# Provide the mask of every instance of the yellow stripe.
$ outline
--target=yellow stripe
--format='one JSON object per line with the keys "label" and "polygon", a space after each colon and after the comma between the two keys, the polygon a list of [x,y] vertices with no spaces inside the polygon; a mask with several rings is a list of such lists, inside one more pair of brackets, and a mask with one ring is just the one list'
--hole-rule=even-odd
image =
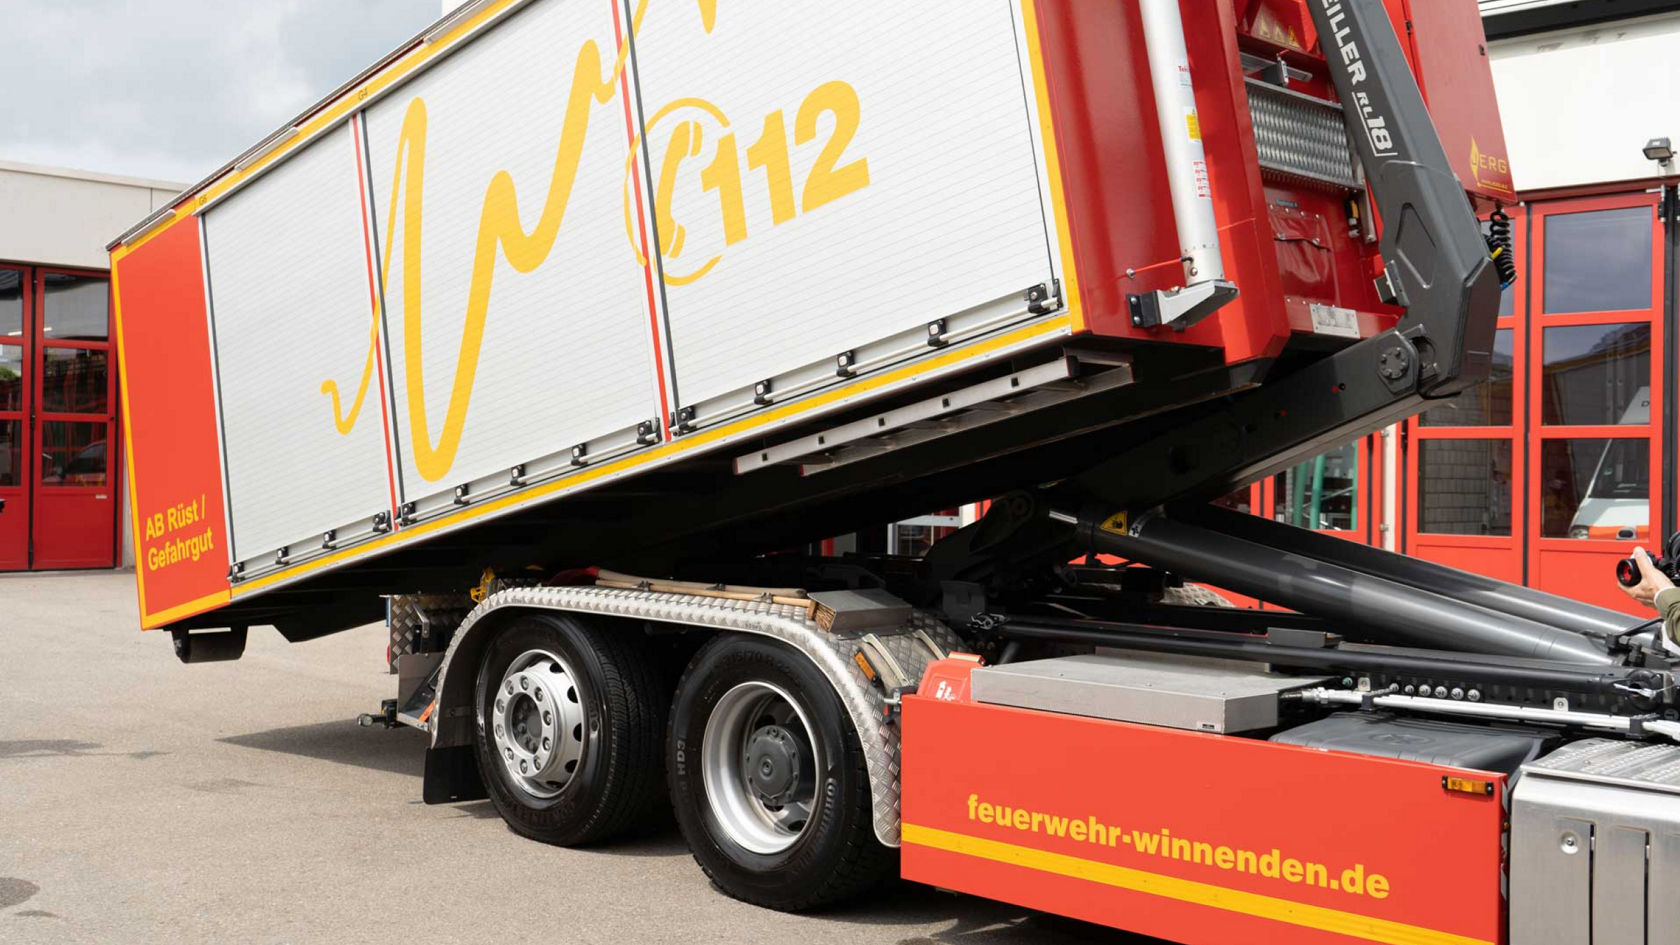
{"label": "yellow stripe", "polygon": [[111,274],[112,313],[116,335],[120,409],[122,417],[122,448],[128,492],[127,496],[131,520],[131,539],[136,549],[136,573],[138,605],[143,627],[147,627],[144,564],[139,553],[142,536],[134,458],[135,451],[131,427],[129,401],[129,385],[126,373],[127,355],[123,332],[122,310],[117,268],[113,263]]}
{"label": "yellow stripe", "polygon": [[1086,328],[1078,290],[1076,271],[1059,155],[1054,127],[1043,54],[1038,31],[1034,0],[1021,0],[1021,7],[1036,96],[1039,121],[1060,252],[1062,288],[1075,333]]}
{"label": "yellow stripe", "polygon": [[142,614],[142,625],[143,629],[149,629],[209,610],[227,603],[230,599],[230,591],[221,590],[191,601],[168,608],[155,614]]}
{"label": "yellow stripe", "polygon": [[908,823],[902,825],[902,842],[1046,872],[1189,903],[1391,945],[1493,945],[1489,941],[1228,888]]}
{"label": "yellow stripe", "polygon": [[111,250],[112,266],[121,258],[184,220],[191,219],[198,209],[266,168],[313,138],[317,133],[340,121],[374,95],[397,83],[424,63],[450,48],[482,24],[520,0],[500,0],[458,24],[443,36],[429,43],[422,43],[328,105],[297,127],[297,132],[287,143],[275,148],[243,169],[235,170],[217,179],[195,194],[190,201],[176,208],[170,220],[153,228],[140,237]]}
{"label": "yellow stripe", "polygon": [[814,410],[839,400],[853,397],[916,375],[980,358],[990,352],[1039,337],[1068,330],[1069,319],[1065,316],[1027,326],[899,369],[837,387],[783,407],[773,408],[728,425],[697,432],[661,446],[583,470],[549,483],[468,507],[463,511],[394,532],[336,553],[296,565],[284,571],[242,582],[233,589],[233,597],[239,597],[271,585],[350,559],[371,553],[497,511],[576,489],[596,479],[712,444],[745,431]]}

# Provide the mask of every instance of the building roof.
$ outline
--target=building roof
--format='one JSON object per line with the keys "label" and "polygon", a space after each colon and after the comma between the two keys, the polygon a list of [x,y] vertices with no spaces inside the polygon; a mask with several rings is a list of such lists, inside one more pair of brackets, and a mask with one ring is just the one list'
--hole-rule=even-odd
{"label": "building roof", "polygon": [[57,167],[18,162],[0,160],[0,171],[97,182],[178,192],[186,188],[183,183]]}

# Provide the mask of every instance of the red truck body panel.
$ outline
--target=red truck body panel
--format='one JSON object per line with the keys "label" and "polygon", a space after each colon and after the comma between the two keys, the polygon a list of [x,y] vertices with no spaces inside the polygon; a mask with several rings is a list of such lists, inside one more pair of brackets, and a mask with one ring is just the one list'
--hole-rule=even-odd
{"label": "red truck body panel", "polygon": [[[910,879],[1195,945],[1346,945],[1352,943],[1503,943],[1505,903],[1501,889],[1504,775],[1202,733],[974,703],[960,689],[975,664],[962,659],[932,663],[916,695],[904,698],[902,875]],[[1488,794],[1446,789],[1448,776],[1492,787]]]}

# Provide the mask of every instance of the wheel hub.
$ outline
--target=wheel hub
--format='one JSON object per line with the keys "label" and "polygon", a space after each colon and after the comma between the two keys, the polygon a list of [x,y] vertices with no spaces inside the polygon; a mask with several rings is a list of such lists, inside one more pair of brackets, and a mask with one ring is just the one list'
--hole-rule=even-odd
{"label": "wheel hub", "polygon": [[583,711],[571,670],[557,655],[544,651],[528,651],[512,661],[490,700],[488,723],[496,750],[515,785],[536,797],[552,797],[558,793],[572,777],[583,754]]}
{"label": "wheel hub", "polygon": [[778,806],[783,802],[790,790],[797,787],[800,779],[800,752],[792,734],[781,725],[769,725],[757,729],[749,739],[746,763],[746,772],[748,780],[760,800],[767,805]]}
{"label": "wheel hub", "polygon": [[768,856],[791,848],[808,829],[816,808],[817,783],[824,768],[821,751],[802,707],[784,689],[765,681],[741,682],[721,696],[706,721],[701,747],[702,769],[706,794],[715,822],[728,838],[750,851]]}

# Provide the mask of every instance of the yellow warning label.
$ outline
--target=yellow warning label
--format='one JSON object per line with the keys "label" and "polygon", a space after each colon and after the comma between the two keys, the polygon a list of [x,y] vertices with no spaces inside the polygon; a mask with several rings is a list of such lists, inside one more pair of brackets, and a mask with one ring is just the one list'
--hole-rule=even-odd
{"label": "yellow warning label", "polygon": [[1101,524],[1100,530],[1123,535],[1127,534],[1129,529],[1128,525],[1129,513],[1122,511],[1110,516]]}
{"label": "yellow warning label", "polygon": [[1198,116],[1195,111],[1189,111],[1186,115],[1186,120],[1189,138],[1191,141],[1201,141],[1201,136]]}

